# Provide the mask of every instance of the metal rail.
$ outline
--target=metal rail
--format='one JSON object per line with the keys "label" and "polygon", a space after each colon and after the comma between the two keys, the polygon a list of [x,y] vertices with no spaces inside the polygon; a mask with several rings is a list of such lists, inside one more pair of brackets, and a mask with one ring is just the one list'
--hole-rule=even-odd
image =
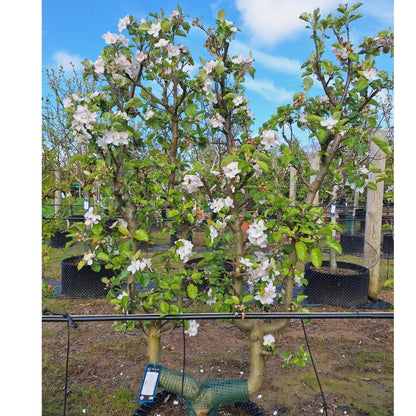
{"label": "metal rail", "polygon": [[189,313],[174,315],[144,314],[120,315],[68,315],[67,313],[61,314],[48,314],[42,315],[42,322],[66,322],[70,320],[74,322],[115,321],[124,321],[167,320],[171,321],[220,319],[225,320],[234,319],[394,319],[394,312],[360,312],[356,310],[353,312],[319,312],[305,313],[287,312],[265,313],[258,313],[250,312],[245,314],[243,318],[241,314],[223,313]]}

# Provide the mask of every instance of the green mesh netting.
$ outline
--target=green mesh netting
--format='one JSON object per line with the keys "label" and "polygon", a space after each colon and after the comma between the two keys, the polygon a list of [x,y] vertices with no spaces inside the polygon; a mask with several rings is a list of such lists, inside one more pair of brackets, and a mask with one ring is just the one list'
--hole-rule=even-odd
{"label": "green mesh netting", "polygon": [[[199,410],[211,409],[209,416],[213,416],[217,415],[219,407],[238,402],[245,402],[249,400],[247,379],[206,379],[201,383],[193,377],[187,374],[184,375],[178,371],[163,368],[159,380],[159,385],[163,388],[181,397],[186,406],[187,411],[186,416],[196,416],[196,411]],[[182,392],[182,381],[183,383],[183,395]]]}

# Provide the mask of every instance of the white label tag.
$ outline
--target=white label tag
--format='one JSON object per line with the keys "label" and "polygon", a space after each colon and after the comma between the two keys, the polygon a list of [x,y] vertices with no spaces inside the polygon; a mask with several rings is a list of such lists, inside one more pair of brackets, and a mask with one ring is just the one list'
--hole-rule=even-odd
{"label": "white label tag", "polygon": [[162,365],[152,364],[147,364],[140,389],[137,400],[139,402],[153,402],[156,392],[158,384],[159,377],[162,369]]}

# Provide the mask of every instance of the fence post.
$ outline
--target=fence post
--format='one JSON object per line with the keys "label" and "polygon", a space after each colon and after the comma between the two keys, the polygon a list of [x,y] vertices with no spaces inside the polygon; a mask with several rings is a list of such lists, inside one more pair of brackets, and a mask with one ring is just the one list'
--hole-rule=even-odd
{"label": "fence post", "polygon": [[[310,169],[311,171],[315,171],[319,170],[319,165],[320,159],[318,154],[316,153],[311,153],[310,156]],[[319,191],[318,191],[315,196],[313,201],[313,205],[318,205],[319,203]],[[315,181],[316,175],[311,175],[310,179],[310,183],[312,183]]]}
{"label": "fence post", "polygon": [[59,213],[61,209],[62,204],[61,185],[61,171],[58,167],[55,171],[55,183],[56,187],[55,194],[54,209],[55,215],[56,217]]}
{"label": "fence post", "polygon": [[[369,283],[369,296],[375,298],[377,297],[379,289],[379,273],[380,253],[381,239],[382,217],[384,186],[384,180],[376,183],[377,177],[377,173],[370,172],[369,177],[369,181],[376,184],[377,189],[373,190],[367,188],[366,211],[365,234],[364,255],[363,266],[369,268],[370,272]],[[370,160],[376,169],[384,170],[385,166],[385,153],[371,140],[370,147]],[[375,134],[386,139],[388,131],[378,130]]]}

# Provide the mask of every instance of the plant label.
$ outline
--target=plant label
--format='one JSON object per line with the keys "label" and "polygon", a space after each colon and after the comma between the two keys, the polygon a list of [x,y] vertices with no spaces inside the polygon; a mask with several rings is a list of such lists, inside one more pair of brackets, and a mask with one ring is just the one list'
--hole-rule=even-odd
{"label": "plant label", "polygon": [[162,368],[162,366],[160,365],[148,363],[145,370],[137,400],[139,402],[153,402],[158,384],[159,378]]}

